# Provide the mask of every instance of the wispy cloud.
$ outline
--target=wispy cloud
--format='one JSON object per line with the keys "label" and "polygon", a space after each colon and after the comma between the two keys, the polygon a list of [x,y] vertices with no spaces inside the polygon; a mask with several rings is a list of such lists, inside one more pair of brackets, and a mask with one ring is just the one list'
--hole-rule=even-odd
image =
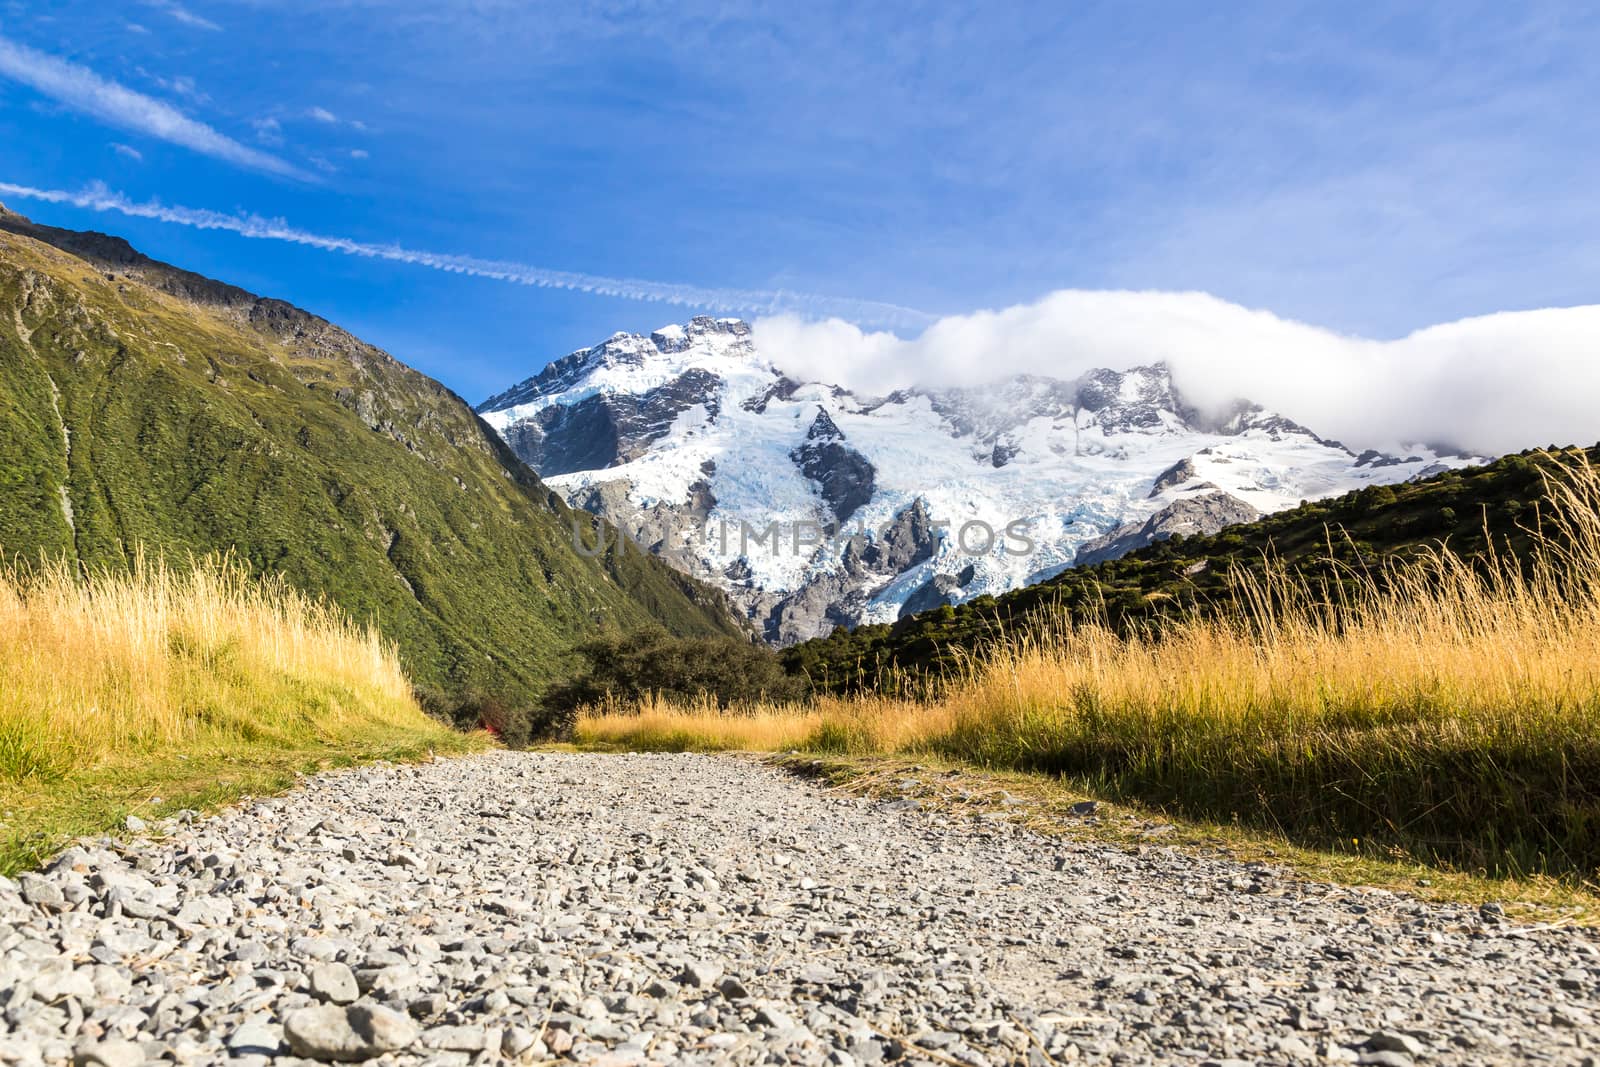
{"label": "wispy cloud", "polygon": [[369,127],[362,121],[343,117],[322,106],[312,106],[303,113],[305,117],[323,125],[345,126],[360,131],[366,131]]}
{"label": "wispy cloud", "polygon": [[191,149],[202,154],[249,169],[302,180],[311,178],[303,170],[276,156],[249,147],[188,116],[171,105],[104,78],[86,68],[43,53],[0,37],[0,75],[16,80],[61,103],[112,124]]}
{"label": "wispy cloud", "polygon": [[136,202],[98,183],[78,192],[43,189],[0,181],[0,195],[161,221],[200,229],[228,231],[247,238],[281,241],[353,256],[391,261],[533,287],[565,290],[723,312],[741,312],[774,315],[786,313],[838,317],[855,322],[891,328],[920,327],[934,320],[928,313],[892,304],[792,291],[719,288],[555,270],[516,262],[410,249],[397,244],[378,244],[313,233],[292,227],[282,219],[165,205],[155,201]]}
{"label": "wispy cloud", "polygon": [[214,32],[221,32],[222,26],[191,11],[173,0],[145,0],[147,6],[163,12],[175,21],[187,26]]}
{"label": "wispy cloud", "polygon": [[200,91],[194,78],[180,75],[169,78],[147,72],[141,68],[140,73],[150,78],[158,86],[166,91],[201,104],[209,103],[210,99],[208,95]]}
{"label": "wispy cloud", "polygon": [[118,142],[113,142],[111,146],[115,152],[129,159],[136,161],[142,161],[143,157],[142,153],[132,146]]}
{"label": "wispy cloud", "polygon": [[278,146],[284,143],[281,124],[276,118],[266,117],[253,120],[251,124],[258,141],[269,146]]}

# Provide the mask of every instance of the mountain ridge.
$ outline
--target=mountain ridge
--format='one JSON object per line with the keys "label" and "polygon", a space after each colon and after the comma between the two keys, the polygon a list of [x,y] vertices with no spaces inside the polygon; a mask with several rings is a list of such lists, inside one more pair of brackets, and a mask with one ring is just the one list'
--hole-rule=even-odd
{"label": "mountain ridge", "polygon": [[[1075,563],[1081,547],[1122,552],[1176,527],[1207,534],[1227,523],[1372,483],[1398,481],[1464,461],[1425,450],[1415,455],[1361,454],[1244,399],[1212,412],[1188,403],[1163,362],[1120,370],[1097,368],[1068,379],[1030,373],[978,388],[908,388],[870,397],[778,367],[762,353],[752,327],[738,319],[699,317],[645,334],[623,333],[565,356],[476,406],[481,416],[570,503],[602,515],[674,565],[725,590],[770,641],[782,645],[819,636],[831,626],[889,622],[920,607],[958,602],[1040,581]],[[908,509],[920,502],[934,524],[917,552],[878,552],[879,567],[845,544],[849,527],[874,544],[912,525]],[[1026,531],[1029,553],[1009,553],[1013,531]],[[1212,497],[1204,507],[1180,503],[1203,494]],[[748,537],[775,524],[775,539]]]}

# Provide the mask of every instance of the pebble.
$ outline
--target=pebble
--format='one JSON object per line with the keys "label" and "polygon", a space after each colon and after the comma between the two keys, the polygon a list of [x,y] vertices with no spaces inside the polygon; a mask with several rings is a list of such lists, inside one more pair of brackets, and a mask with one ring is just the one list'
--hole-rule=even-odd
{"label": "pebble", "polygon": [[1362,1047],[1369,1052],[1391,1052],[1402,1053],[1412,1057],[1417,1057],[1425,1054],[1426,1048],[1421,1042],[1407,1034],[1389,1031],[1380,1031],[1372,1034]]}
{"label": "pebble", "polygon": [[130,1041],[110,1040],[81,1046],[74,1052],[73,1059],[74,1067],[138,1067],[145,1062],[145,1055],[140,1046]]}
{"label": "pebble", "polygon": [[0,881],[0,1062],[129,1066],[159,1060],[266,1067],[287,1051],[304,1063],[373,1060],[402,1067],[511,1062],[863,1065],[1355,1063],[1400,1067],[1509,1062],[1585,1062],[1600,1004],[1600,949],[1584,930],[1521,927],[1501,908],[1422,903],[1392,893],[1299,882],[1280,871],[1156,843],[1117,844],[1042,836],[1019,823],[942,812],[915,778],[901,785],[928,803],[890,805],[827,789],[747,758],[695,755],[600,755],[499,752],[417,766],[378,765],[312,776],[285,796],[252,800],[218,816],[164,820],[160,838],[81,842],[38,872]]}
{"label": "pebble", "polygon": [[1360,1054],[1356,1062],[1361,1067],[1413,1067],[1414,1059],[1403,1053],[1392,1050],[1377,1050]]}
{"label": "pebble", "polygon": [[723,974],[722,965],[712,962],[695,961],[686,965],[677,979],[683,984],[693,988],[712,988]]}
{"label": "pebble", "polygon": [[347,964],[335,961],[319,964],[310,971],[309,982],[311,991],[318,999],[341,1005],[354,1002],[360,994],[356,976]]}
{"label": "pebble", "polygon": [[327,1005],[302,1008],[288,1013],[283,1022],[285,1036],[292,1053],[314,1059],[343,1062],[359,1062],[409,1046],[417,1039],[417,1029],[410,1019],[389,1008],[367,1004],[345,1006]]}

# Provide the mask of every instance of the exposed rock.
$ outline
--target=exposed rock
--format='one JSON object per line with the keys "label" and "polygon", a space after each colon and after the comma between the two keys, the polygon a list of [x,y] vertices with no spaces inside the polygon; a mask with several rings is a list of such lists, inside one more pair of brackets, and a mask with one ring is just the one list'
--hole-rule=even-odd
{"label": "exposed rock", "polygon": [[309,977],[311,991],[318,999],[341,1005],[353,1003],[360,995],[356,977],[348,965],[335,961],[321,964],[311,969]]}
{"label": "exposed rock", "polygon": [[854,545],[846,547],[845,570],[856,575],[866,571],[885,576],[898,575],[931,558],[939,544],[925,500],[919,497],[896,514],[880,538],[873,538],[859,553],[860,567],[853,567],[849,554]]}
{"label": "exposed rock", "polygon": [[807,433],[804,443],[790,453],[790,457],[806,476],[818,486],[818,490],[839,523],[844,523],[873,496],[875,471],[869,461],[846,442],[843,434],[824,409],[819,409]]}
{"label": "exposed rock", "polygon": [[806,583],[797,592],[781,599],[773,607],[764,627],[768,639],[779,645],[788,645],[831,630],[834,626],[849,624],[858,600],[865,599],[862,590],[845,574],[830,574]]}
{"label": "exposed rock", "polygon": [[746,410],[756,414],[763,414],[774,399],[789,400],[799,388],[799,384],[786,376],[780,375],[768,388],[757,397],[745,401],[742,407]]}
{"label": "exposed rock", "polygon": [[723,967],[719,963],[695,961],[686,965],[679,975],[678,980],[682,984],[696,988],[712,988],[723,974]]}
{"label": "exposed rock", "polygon": [[1141,523],[1127,524],[1082,545],[1075,560],[1075,566],[1085,566],[1117,558],[1177,534],[1185,536],[1209,535],[1236,523],[1253,521],[1261,516],[1254,507],[1226,493],[1212,492],[1198,496],[1179,499]]}
{"label": "exposed rock", "polygon": [[[537,408],[501,431],[518,456],[545,477],[583,470],[602,469],[635,459],[666,434],[678,417],[694,405],[704,405],[708,416],[715,419],[720,407],[722,379],[703,368],[689,368],[668,381],[641,393],[602,391],[571,405],[553,404]],[[745,323],[699,316],[677,332],[657,331],[647,340],[620,333],[599,345],[550,364],[542,373],[479,405],[478,412],[537,405],[544,398],[559,393],[604,367],[641,364],[653,353],[679,353],[697,337],[713,333],[744,338],[750,331]]]}
{"label": "exposed rock", "polygon": [[945,574],[935,574],[908,597],[902,605],[900,611],[900,618],[955,602],[953,594],[960,590],[961,584],[957,576]]}
{"label": "exposed rock", "polygon": [[1186,458],[1179,461],[1156,476],[1149,494],[1150,499],[1158,496],[1163,492],[1194,479],[1198,474],[1192,458]]}
{"label": "exposed rock", "polygon": [[138,1067],[146,1062],[143,1050],[135,1042],[119,1040],[107,1040],[81,1046],[74,1052],[73,1061],[75,1067]]}
{"label": "exposed rock", "polygon": [[548,477],[573,471],[602,469],[633,459],[666,434],[676,417],[696,403],[707,404],[714,414],[717,378],[702,371],[692,371],[642,396],[600,394],[572,406],[549,406],[511,428],[505,437],[518,457]]}

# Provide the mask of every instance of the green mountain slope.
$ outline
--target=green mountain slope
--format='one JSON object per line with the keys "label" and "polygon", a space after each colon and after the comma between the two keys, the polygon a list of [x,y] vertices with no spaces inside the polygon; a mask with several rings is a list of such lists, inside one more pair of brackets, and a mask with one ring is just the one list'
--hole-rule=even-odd
{"label": "green mountain slope", "polygon": [[[1354,581],[1353,573],[1378,571],[1387,556],[1445,542],[1458,554],[1482,554],[1491,539],[1496,548],[1525,546],[1545,494],[1544,474],[1553,464],[1548,454],[1529,452],[1414,483],[1374,487],[1227,528],[1211,537],[1175,538],[1095,566],[1070,569],[1045,582],[996,597],[980,597],[956,607],[944,607],[886,624],[844,630],[786,649],[782,657],[787,671],[804,675],[821,691],[846,692],[879,686],[919,686],[1001,639],[1022,637],[1046,620],[1064,614],[1081,621],[1103,621],[1119,629],[1160,623],[1161,619],[1230,603],[1232,578],[1239,568],[1261,572],[1269,555],[1304,575],[1329,583]],[[1590,462],[1600,463],[1599,446],[1586,452]]]}
{"label": "green mountain slope", "polygon": [[720,596],[636,550],[590,560],[574,549],[573,521],[596,543],[590,516],[562,505],[453,392],[322,319],[293,307],[147,259],[118,238],[40,227],[0,207],[0,547],[11,558],[66,554],[90,566],[124,566],[140,548],[169,559],[230,548],[256,568],[280,572],[301,589],[326,593],[359,619],[375,621],[398,645],[414,679],[447,692],[481,691],[512,702],[529,699],[564,670],[571,645],[598,632],[658,625],[683,636],[742,632]]}

